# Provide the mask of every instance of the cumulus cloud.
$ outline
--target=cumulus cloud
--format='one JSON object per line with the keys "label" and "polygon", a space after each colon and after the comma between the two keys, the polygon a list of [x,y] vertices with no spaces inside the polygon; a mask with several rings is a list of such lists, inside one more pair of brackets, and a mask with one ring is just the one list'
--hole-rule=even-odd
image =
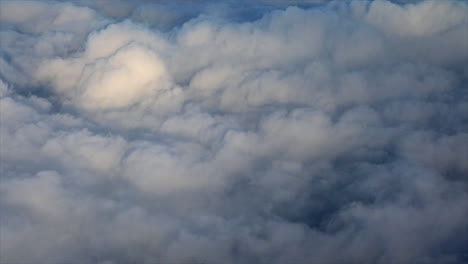
{"label": "cumulus cloud", "polygon": [[0,263],[369,263],[467,263],[466,244],[468,236],[468,94],[468,4],[463,1],[416,0],[332,1],[140,1],[36,1],[0,1]]}

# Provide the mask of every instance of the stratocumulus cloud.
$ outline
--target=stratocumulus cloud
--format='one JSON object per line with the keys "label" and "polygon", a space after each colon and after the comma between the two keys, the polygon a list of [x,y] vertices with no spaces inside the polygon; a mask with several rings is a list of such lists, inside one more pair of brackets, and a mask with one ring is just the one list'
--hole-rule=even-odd
{"label": "stratocumulus cloud", "polygon": [[0,195],[0,263],[342,263],[468,263],[468,2],[455,0],[293,1],[108,1],[6,1],[0,1],[0,149],[1,174]]}

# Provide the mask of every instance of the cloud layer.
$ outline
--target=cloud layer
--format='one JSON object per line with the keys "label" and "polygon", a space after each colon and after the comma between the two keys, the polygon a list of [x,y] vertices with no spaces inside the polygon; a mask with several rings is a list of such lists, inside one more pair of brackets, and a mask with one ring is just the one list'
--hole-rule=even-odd
{"label": "cloud layer", "polygon": [[77,1],[0,1],[0,149],[1,173],[0,196],[0,263],[407,263],[468,263],[467,246],[468,228],[468,5],[465,1],[440,0],[406,1],[210,1],[172,2],[85,0]]}

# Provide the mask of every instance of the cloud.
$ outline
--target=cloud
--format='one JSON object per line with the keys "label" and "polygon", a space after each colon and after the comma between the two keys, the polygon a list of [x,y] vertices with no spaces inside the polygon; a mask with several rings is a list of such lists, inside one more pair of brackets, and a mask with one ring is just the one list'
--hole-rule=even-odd
{"label": "cloud", "polygon": [[468,5],[462,1],[419,0],[415,1],[188,1],[76,1],[0,1],[0,213],[0,263],[9,263],[247,263],[465,263],[468,211],[468,133],[467,118]]}

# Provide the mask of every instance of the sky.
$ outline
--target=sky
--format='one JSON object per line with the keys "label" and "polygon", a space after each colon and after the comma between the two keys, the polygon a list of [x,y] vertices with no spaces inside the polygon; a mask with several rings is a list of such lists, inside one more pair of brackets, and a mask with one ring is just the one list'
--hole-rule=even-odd
{"label": "sky", "polygon": [[154,1],[136,0],[16,1],[0,0],[0,264],[99,264],[162,263],[173,264],[388,263],[468,263],[468,7],[467,0],[260,0],[220,1],[200,0]]}

